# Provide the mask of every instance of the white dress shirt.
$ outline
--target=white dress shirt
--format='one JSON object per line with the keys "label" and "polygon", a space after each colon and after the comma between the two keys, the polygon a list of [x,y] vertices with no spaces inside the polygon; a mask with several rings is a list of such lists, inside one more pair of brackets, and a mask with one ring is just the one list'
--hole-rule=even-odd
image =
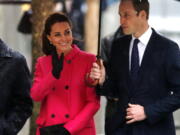
{"label": "white dress shirt", "polygon": [[[144,34],[143,34],[138,38],[140,42],[138,44],[139,60],[139,65],[141,65],[141,64],[145,50],[152,34],[152,30],[150,26]],[[133,44],[135,38],[136,37],[132,36],[132,39],[130,43],[129,56],[129,71],[131,67],[131,56],[132,52]]]}

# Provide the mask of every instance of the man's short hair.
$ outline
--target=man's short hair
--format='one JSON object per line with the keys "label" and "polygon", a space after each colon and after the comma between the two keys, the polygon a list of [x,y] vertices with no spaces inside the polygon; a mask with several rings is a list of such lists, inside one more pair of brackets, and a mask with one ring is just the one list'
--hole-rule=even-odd
{"label": "man's short hair", "polygon": [[147,15],[146,19],[150,18],[149,17],[149,9],[150,5],[149,7],[149,1],[147,0],[121,0],[121,2],[131,1],[135,10],[139,13],[139,12],[144,10],[145,11]]}

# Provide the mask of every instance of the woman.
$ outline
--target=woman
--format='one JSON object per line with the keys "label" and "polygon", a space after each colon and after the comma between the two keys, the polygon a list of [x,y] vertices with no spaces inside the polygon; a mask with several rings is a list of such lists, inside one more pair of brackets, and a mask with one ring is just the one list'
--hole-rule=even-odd
{"label": "woman", "polygon": [[70,20],[64,14],[60,13],[54,13],[47,18],[42,38],[43,47],[43,51],[46,56],[38,58],[35,71],[35,75],[33,85],[31,89],[31,96],[34,101],[42,102],[41,103],[40,113],[36,121],[38,127],[36,135],[95,135],[95,129],[93,117],[100,107],[99,102],[99,97],[96,96],[95,89],[92,87],[88,87],[88,86],[85,80],[87,73],[89,73],[93,63],[96,59],[94,55],[84,52],[77,48],[76,45],[72,44],[73,40],[72,33],[72,28]]}

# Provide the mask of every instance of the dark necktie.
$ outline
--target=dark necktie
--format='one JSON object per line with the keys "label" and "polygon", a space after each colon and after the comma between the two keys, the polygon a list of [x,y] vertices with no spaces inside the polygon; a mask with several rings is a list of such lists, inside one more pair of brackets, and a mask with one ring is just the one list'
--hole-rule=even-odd
{"label": "dark necktie", "polygon": [[139,66],[139,55],[138,48],[137,44],[139,43],[139,39],[135,39],[133,45],[131,56],[131,73],[130,71],[131,75],[132,81],[135,81],[136,80],[138,76]]}

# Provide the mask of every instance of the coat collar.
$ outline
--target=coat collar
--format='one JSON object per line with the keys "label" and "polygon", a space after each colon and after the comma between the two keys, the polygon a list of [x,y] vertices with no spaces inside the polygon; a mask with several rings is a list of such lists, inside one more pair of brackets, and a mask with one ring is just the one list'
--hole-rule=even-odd
{"label": "coat collar", "polygon": [[80,50],[74,43],[72,46],[72,50],[66,55],[65,56],[65,60],[69,60],[73,59],[75,55],[77,55],[80,51]]}
{"label": "coat collar", "polygon": [[12,57],[11,49],[0,39],[0,57]]}

